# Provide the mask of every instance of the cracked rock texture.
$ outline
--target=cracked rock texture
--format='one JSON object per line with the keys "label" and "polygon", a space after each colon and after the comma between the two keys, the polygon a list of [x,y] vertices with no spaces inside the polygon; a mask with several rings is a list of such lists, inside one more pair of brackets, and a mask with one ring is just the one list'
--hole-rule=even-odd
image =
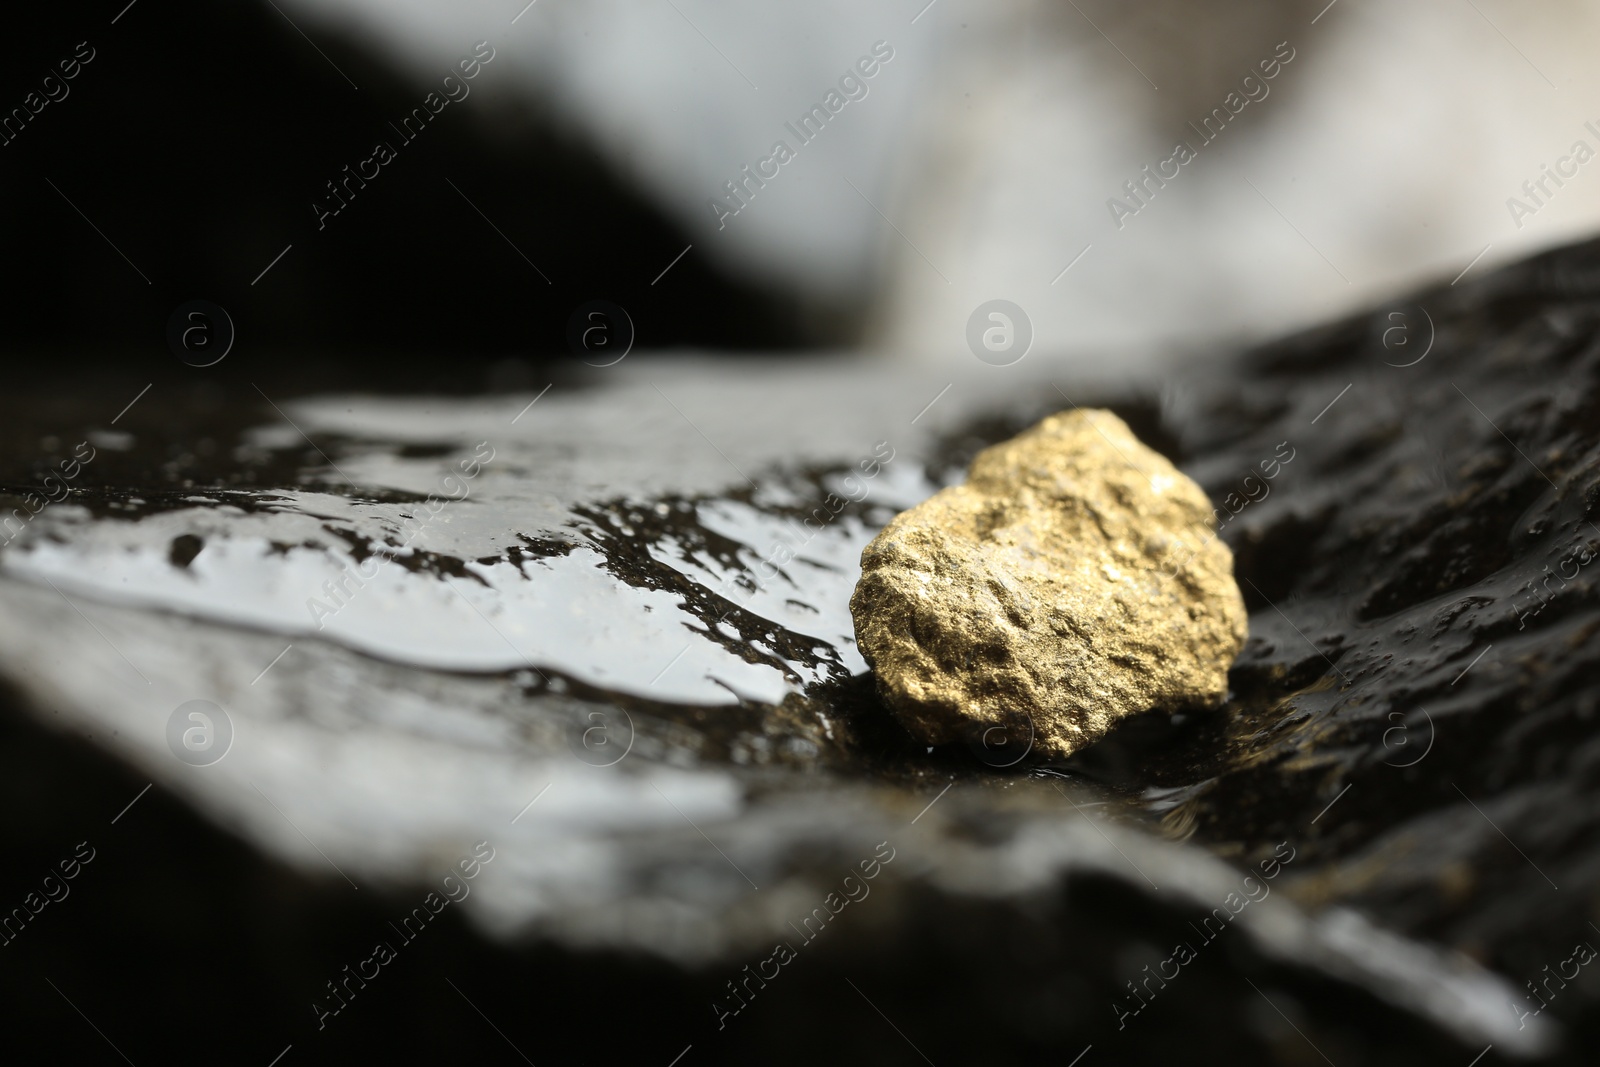
{"label": "cracked rock texture", "polygon": [[1247,613],[1233,576],[1231,551],[1214,533],[1211,503],[1198,485],[1137,439],[1122,420],[1109,411],[1080,409],[1048,417],[1021,435],[986,449],[973,460],[967,483],[947,488],[895,518],[862,553],[862,576],[851,602],[857,638],[886,702],[910,733],[933,745],[964,741],[1007,763],[1030,746],[1044,754],[1065,757],[1105,735],[1119,719],[1142,712],[1221,704],[1227,692],[1227,671],[1247,640]]}

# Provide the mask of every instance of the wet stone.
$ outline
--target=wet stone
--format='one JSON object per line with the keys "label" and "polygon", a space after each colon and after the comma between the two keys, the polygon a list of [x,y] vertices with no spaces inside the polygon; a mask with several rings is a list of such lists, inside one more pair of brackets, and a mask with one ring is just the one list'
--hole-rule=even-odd
{"label": "wet stone", "polygon": [[1050,416],[1027,432],[979,453],[964,484],[949,487],[896,517],[862,552],[862,577],[850,602],[859,644],[888,706],[911,733],[932,745],[964,741],[986,750],[1027,741],[1042,755],[1065,757],[1105,735],[1119,719],[1142,712],[1221,704],[1227,690],[1227,671],[1246,641],[1246,611],[1232,572],[1232,553],[1213,531],[1211,503],[1198,485],[1137,439],[1122,420],[1107,410],[1077,410]]}
{"label": "wet stone", "polygon": [[[431,379],[397,383],[394,396],[266,389],[157,385],[109,429],[149,379],[79,374],[70,387],[0,389],[0,720],[18,840],[77,841],[155,783],[114,831],[144,826],[167,843],[147,885],[69,900],[82,959],[134,953],[167,970],[125,991],[142,1018],[166,1018],[174,994],[225,954],[241,973],[278,974],[291,950],[308,960],[305,989],[321,990],[328,961],[320,939],[248,936],[282,921],[284,871],[321,900],[416,901],[426,873],[487,838],[499,855],[459,909],[505,959],[530,947],[530,989],[611,989],[664,1022],[633,1028],[647,1042],[697,1017],[734,1062],[825,1062],[833,1026],[795,1026],[797,1007],[902,988],[882,1009],[937,1062],[1068,1063],[1086,1048],[1129,1062],[1324,1062],[1268,1008],[1264,993],[1335,1063],[1489,1062],[1512,1056],[1588,1065],[1600,1025],[1593,966],[1545,1002],[1533,992],[1593,937],[1600,814],[1600,420],[1600,241],[1439,285],[1252,351],[1121,386],[1044,359],[960,374],[801,357],[738,364],[662,355],[555,381],[549,394],[439,396]],[[1221,706],[1196,713],[1131,715],[1072,756],[929,744],[902,728],[861,653],[848,607],[862,551],[895,515],[964,480],[976,454],[1031,427],[1060,404],[1056,383],[1116,414],[1204,489],[1251,618]],[[899,856],[778,985],[721,1031],[707,1007],[747,963],[757,965],[886,840]],[[192,908],[126,909],[210,869],[213,880],[184,898],[229,901],[228,953],[170,955],[196,937]],[[179,759],[166,733],[174,712],[200,699],[227,711],[234,742],[206,767]],[[1128,985],[1144,966],[1167,976],[1179,938],[1201,953],[1146,1011]],[[414,965],[382,980],[400,1003],[440,996],[438,969]],[[52,764],[11,740],[26,728],[67,754]],[[266,874],[207,858],[248,848]],[[1425,358],[1393,351],[1400,322]]]}

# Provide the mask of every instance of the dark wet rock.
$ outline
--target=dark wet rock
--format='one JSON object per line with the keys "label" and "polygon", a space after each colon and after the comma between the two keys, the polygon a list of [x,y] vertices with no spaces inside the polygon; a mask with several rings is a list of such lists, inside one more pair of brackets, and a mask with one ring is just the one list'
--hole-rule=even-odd
{"label": "dark wet rock", "polygon": [[[110,427],[133,392],[1,398],[0,504],[28,513],[0,554],[0,671],[28,714],[157,784],[160,819],[197,842],[243,841],[239,871],[271,869],[295,895],[360,897],[350,922],[383,926],[478,839],[498,852],[461,908],[484,966],[531,984],[527,962],[683,1010],[651,1015],[652,1034],[615,1039],[642,1056],[813,1062],[847,1047],[817,1020],[841,1018],[858,1054],[911,1055],[884,1015],[936,1063],[1097,1057],[1223,1062],[1469,1063],[1476,1054],[1582,1062],[1595,1037],[1600,970],[1534,988],[1600,937],[1599,671],[1600,247],[1584,245],[1431,292],[1148,388],[1076,383],[1072,399],[1110,407],[1209,492],[1250,613],[1250,636],[1220,710],[1133,718],[1065,761],[1004,747],[918,744],[886,714],[852,642],[847,604],[860,549],[893,514],[953,482],[976,451],[1060,407],[1047,359],[1021,375],[961,378],[925,416],[916,415],[951,380],[815,361],[729,373],[715,362],[631,360],[615,375],[534,395],[480,398],[329,396],[278,399],[308,440],[251,393],[204,403],[152,393]],[[200,698],[227,709],[233,747],[209,767],[180,761],[166,738],[174,709]],[[327,949],[305,945],[269,988],[274,1004],[318,999]],[[735,1015],[729,985],[787,938],[799,956]],[[315,1019],[251,1019],[259,1031],[314,1049]],[[99,450],[62,491],[43,484],[82,440]],[[884,843],[895,852],[858,903],[838,901]],[[229,895],[228,921],[255,930],[276,904]],[[51,756],[102,773],[102,756],[29,732]],[[132,902],[88,899],[83,914],[134,922]],[[52,948],[88,973],[95,955],[57,930]],[[1415,332],[1403,358],[1385,343],[1394,312]]]}

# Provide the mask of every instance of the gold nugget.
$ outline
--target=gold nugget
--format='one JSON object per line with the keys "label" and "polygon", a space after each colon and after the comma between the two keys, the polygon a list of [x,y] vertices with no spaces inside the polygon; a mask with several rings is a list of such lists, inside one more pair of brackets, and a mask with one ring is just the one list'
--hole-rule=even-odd
{"label": "gold nugget", "polygon": [[851,607],[858,643],[890,708],[911,733],[929,744],[980,743],[1001,731],[1046,756],[1065,757],[1103,736],[1118,719],[1140,712],[1217,704],[1226,696],[1228,670],[1247,638],[1247,614],[1232,572],[1232,553],[1213,533],[1211,502],[1197,484],[1136,438],[1121,419],[1105,410],[1079,410],[1048,417],[1029,431],[982,451],[969,466],[969,479],[900,514],[866,547]]}

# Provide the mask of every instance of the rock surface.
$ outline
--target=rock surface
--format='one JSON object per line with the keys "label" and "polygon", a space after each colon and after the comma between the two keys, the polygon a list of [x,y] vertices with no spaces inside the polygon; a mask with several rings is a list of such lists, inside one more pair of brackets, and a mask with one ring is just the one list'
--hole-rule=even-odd
{"label": "rock surface", "polygon": [[[1026,1063],[1169,1062],[1350,1064],[1586,1062],[1600,1035],[1600,968],[1588,965],[1543,1007],[1530,991],[1600,925],[1600,597],[1593,530],[1600,493],[1600,249],[1591,243],[1393,302],[1362,316],[1129,391],[1078,381],[1046,359],[925,379],[827,359],[743,363],[645,358],[518,395],[344,394],[223,389],[204,377],[150,381],[93,376],[0,392],[0,515],[29,515],[0,554],[0,831],[11,845],[0,891],[14,908],[86,837],[101,857],[7,949],[0,984],[24,1040],[104,1046],[73,1004],[137,1063],[213,1058],[304,1063],[453,1056],[486,1015],[533,1062],[632,1061],[702,1063],[924,1062]],[[1222,513],[1252,631],[1220,709],[1130,717],[1066,760],[1037,753],[1005,771],[960,745],[927,746],[888,714],[853,640],[847,605],[861,549],[899,512],[960,481],[973,456],[1059,408],[1051,374],[1080,402],[1106,406],[1203,487]],[[481,838],[498,853],[462,900],[324,1030],[307,1008]],[[170,716],[195,698],[226,708],[236,737],[221,761],[194,767],[168,744]],[[897,854],[870,887],[802,946],[793,933],[884,840]],[[787,936],[801,956],[723,1028],[710,1006]],[[469,490],[412,533],[429,500],[487,438],[496,450]],[[331,619],[307,607],[329,583],[351,589]],[[1171,975],[1180,942],[1198,954],[1142,1002],[1146,971]],[[805,522],[832,492],[851,501],[818,531]],[[867,481],[859,464],[886,438],[895,458]]]}
{"label": "rock surface", "polygon": [[1210,502],[1200,487],[1144,444],[1110,411],[1077,409],[1048,417],[1030,430],[978,454],[965,481],[900,514],[862,551],[862,576],[850,603],[858,641],[888,705],[912,734],[933,745],[966,741],[1003,759],[1022,758],[1029,743],[1042,754],[1064,758],[1105,735],[1119,719],[1142,712],[1218,705],[1227,693],[1227,672],[1246,640],[1246,612],[1232,573],[1232,552],[1216,536]]}

